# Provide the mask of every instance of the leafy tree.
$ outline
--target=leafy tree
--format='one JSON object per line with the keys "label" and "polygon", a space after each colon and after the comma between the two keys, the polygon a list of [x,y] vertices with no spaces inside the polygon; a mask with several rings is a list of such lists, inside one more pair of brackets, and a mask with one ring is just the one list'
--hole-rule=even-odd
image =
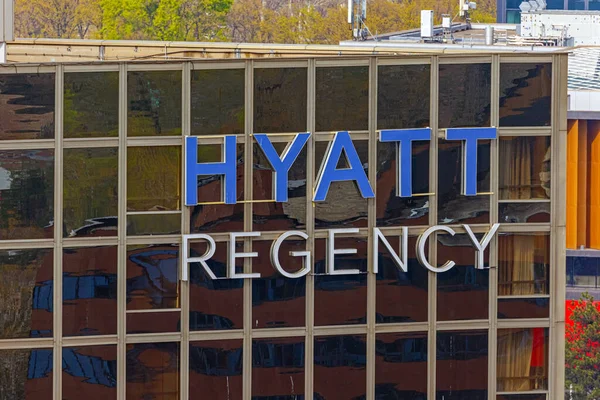
{"label": "leafy tree", "polygon": [[573,324],[567,324],[566,333],[566,384],[569,389],[571,384],[575,392],[579,394],[578,399],[594,400],[600,398],[600,311],[594,303],[594,298],[587,293],[583,293],[580,301],[572,311],[571,320]]}

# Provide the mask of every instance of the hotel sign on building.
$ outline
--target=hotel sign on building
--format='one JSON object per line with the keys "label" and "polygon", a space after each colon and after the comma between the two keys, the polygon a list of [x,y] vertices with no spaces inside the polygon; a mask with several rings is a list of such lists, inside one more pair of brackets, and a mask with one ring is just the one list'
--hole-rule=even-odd
{"label": "hotel sign on building", "polygon": [[293,57],[260,58],[258,46],[252,57],[154,62],[18,64],[0,67],[0,282],[0,399],[287,399],[443,399],[548,400],[562,397],[564,353],[566,54],[418,53],[333,55],[330,48],[304,49]]}

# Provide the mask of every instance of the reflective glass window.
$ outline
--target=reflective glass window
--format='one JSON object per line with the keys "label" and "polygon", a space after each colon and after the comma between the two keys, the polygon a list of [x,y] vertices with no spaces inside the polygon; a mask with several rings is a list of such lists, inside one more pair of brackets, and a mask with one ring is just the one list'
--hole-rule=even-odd
{"label": "reflective glass window", "polygon": [[67,400],[94,399],[117,400],[117,345],[106,345],[104,346],[68,347],[63,347],[62,352],[62,399]]}
{"label": "reflective glass window", "polygon": [[128,400],[150,399],[173,400],[179,400],[180,372],[179,343],[144,343],[127,345],[126,362],[126,391]]}
{"label": "reflective glass window", "polygon": [[546,64],[500,63],[500,99],[499,122],[500,126],[550,126],[551,120],[552,64]]}
{"label": "reflective glass window", "polygon": [[127,211],[164,211],[180,209],[181,183],[181,147],[171,146],[162,146],[158,147],[127,147]]}
{"label": "reflective glass window", "polygon": [[[258,257],[252,259],[252,273],[261,273],[261,278],[252,279],[252,300],[253,306],[252,310],[253,328],[264,328],[304,326],[305,320],[305,308],[306,278],[288,278],[275,271],[271,261],[271,241],[252,241],[253,251],[258,253]],[[288,273],[293,273],[302,269],[304,257],[292,257],[289,252],[296,251],[306,251],[306,241],[293,237],[282,243],[278,256],[281,265]]]}
{"label": "reflective glass window", "polygon": [[[307,169],[307,151],[305,147],[292,165],[288,173],[288,201],[283,203],[269,202],[259,202],[253,204],[253,226],[256,231],[305,229],[306,223],[306,200],[307,190],[306,185]],[[259,146],[255,143],[254,147],[253,170],[253,200],[271,200],[275,198],[274,189],[274,171],[270,163]],[[280,156],[284,152],[288,143],[277,142],[272,144]]]}
{"label": "reflective glass window", "polygon": [[[438,235],[437,258],[439,266],[448,261],[453,261],[457,264],[448,271],[437,274],[437,316],[440,321],[481,319],[488,319],[489,289],[489,269],[476,269],[474,265],[475,255],[475,250],[467,234],[456,234],[455,236],[445,235]],[[485,268],[489,266],[489,246],[485,250],[484,258]],[[480,242],[483,234],[475,234]],[[470,305],[465,308],[465,304]]]}
{"label": "reflective glass window", "polygon": [[254,70],[254,132],[261,133],[293,132],[297,133],[306,131],[307,115],[307,68],[259,68]]}
{"label": "reflective glass window", "polygon": [[255,339],[252,343],[252,400],[275,399],[304,399],[304,370],[305,348],[304,337],[296,338],[264,339]]}
{"label": "reflective glass window", "polygon": [[63,336],[109,335],[117,333],[117,246],[109,247],[90,247],[63,249]]}
{"label": "reflective glass window", "polygon": [[427,400],[427,333],[389,333],[389,334],[376,334],[375,355],[375,399],[396,399]]}
{"label": "reflective glass window", "polygon": [[550,202],[534,202],[512,203],[507,203],[503,202],[498,204],[499,213],[498,214],[498,222],[503,223],[550,223]]}
{"label": "reflective glass window", "polygon": [[436,342],[436,400],[487,400],[488,374],[488,336],[487,331],[454,331],[442,332],[438,331]]}
{"label": "reflective glass window", "polygon": [[377,95],[378,99],[377,110],[377,129],[400,129],[426,127],[430,126],[430,65],[392,65],[378,67]]}
{"label": "reflective glass window", "polygon": [[3,284],[0,293],[0,339],[35,338],[52,337],[53,319],[53,251],[49,249],[39,249],[35,250],[6,250],[0,251],[0,280]]}
{"label": "reflective glass window", "polygon": [[[553,9],[565,9],[565,1],[563,0],[547,0],[547,4],[546,9],[552,10]],[[596,1],[594,0],[590,0],[590,9],[592,9],[591,6],[591,2]]]}
{"label": "reflective glass window", "polygon": [[[377,176],[376,201],[377,226],[403,226],[428,225],[429,207],[429,196],[402,197],[398,196],[399,189],[398,184],[398,162],[397,143],[384,143],[378,142],[377,147],[378,151],[377,160]],[[412,146],[412,194],[424,194],[429,193],[429,155],[430,145],[429,141],[413,141]]]}
{"label": "reflective glass window", "polygon": [[117,236],[118,193],[118,150],[114,148],[102,148],[74,149],[68,148],[64,149],[63,170],[64,185],[63,190],[63,237],[100,236]]}
{"label": "reflective glass window", "polygon": [[179,308],[179,249],[177,245],[128,245],[127,250],[127,310],[160,309]]}
{"label": "reflective glass window", "polygon": [[332,400],[337,399],[355,399],[366,398],[366,337],[362,335],[347,335],[343,336],[315,337],[314,348],[314,399]]}
{"label": "reflective glass window", "polygon": [[[408,259],[407,272],[402,271],[395,263],[391,254],[382,242],[378,243],[378,272],[376,276],[376,322],[381,323],[420,322],[428,321],[428,270],[419,264],[416,258],[415,245],[416,237],[410,237],[408,245]],[[401,257],[400,238],[396,235],[386,235],[386,238],[397,254]]]}
{"label": "reflective glass window", "polygon": [[182,93],[182,71],[135,71],[129,72],[127,78],[128,112],[127,131],[129,136],[164,136],[181,135]]}
{"label": "reflective glass window", "polygon": [[501,200],[524,199],[550,199],[551,157],[550,137],[501,137],[499,141],[499,161],[502,166],[499,170],[499,195]]}
{"label": "reflective glass window", "polygon": [[314,279],[315,292],[314,297],[314,303],[322,306],[316,306],[314,310],[314,322],[316,326],[331,325],[360,324],[366,323],[367,283],[367,238],[351,238],[335,237],[335,249],[357,249],[357,254],[336,255],[334,262],[335,270],[354,269],[359,270],[359,274],[345,275],[325,275],[326,269],[326,239],[315,239],[314,259],[315,263],[314,270],[316,275]]}
{"label": "reflective glass window", "polygon": [[549,318],[550,304],[549,298],[515,298],[513,299],[503,298],[498,300],[498,319],[536,318]]}
{"label": "reflective glass window", "polygon": [[571,10],[584,10],[585,8],[585,1],[583,0],[568,0],[568,9]]}
{"label": "reflective glass window", "polygon": [[507,10],[506,13],[506,23],[513,24],[520,24],[521,22],[521,11],[519,10]]}
{"label": "reflective glass window", "polygon": [[54,150],[10,150],[0,151],[0,240],[31,239],[52,238],[54,234]]}
{"label": "reflective glass window", "polygon": [[[189,269],[190,289],[190,330],[194,331],[205,330],[218,330],[239,329],[243,328],[243,279],[211,279],[199,263],[190,263]],[[208,266],[215,275],[222,278],[226,276],[228,243],[220,242],[216,244],[216,251],[212,258],[207,261]],[[207,248],[205,242],[190,244],[190,257],[199,257],[206,253]],[[243,242],[236,243],[236,252],[243,252]],[[243,259],[239,258],[235,262],[239,271],[243,265]]]}
{"label": "reflective glass window", "polygon": [[465,127],[490,127],[491,93],[491,64],[470,64],[443,64],[439,66],[439,128]]}
{"label": "reflective glass window", "polygon": [[[191,233],[208,232],[212,233],[221,232],[236,232],[244,230],[243,220],[244,216],[244,204],[239,201],[245,198],[244,189],[245,167],[244,144],[237,144],[237,203],[233,205],[227,204],[213,204],[217,202],[224,202],[222,176],[198,176],[198,204],[191,209]],[[198,162],[204,163],[211,162],[222,162],[222,145],[200,145],[198,149]]]}
{"label": "reflective glass window", "polygon": [[117,137],[119,130],[119,72],[81,72],[64,74],[64,138],[113,137]]}
{"label": "reflective glass window", "polygon": [[[340,182],[332,182],[329,188],[325,201],[314,203],[315,229],[321,229],[351,227],[367,227],[367,218],[368,214],[367,205],[367,199],[362,196],[355,182],[351,181],[344,181]],[[365,140],[355,140],[353,143],[356,149],[358,156],[362,163],[365,173],[368,177],[368,142]],[[328,147],[329,142],[322,142],[320,141],[315,143],[315,172],[318,172],[323,161]],[[337,168],[340,169],[349,167],[346,156],[340,156]],[[339,206],[344,203],[344,207]]]}
{"label": "reflective glass window", "polygon": [[600,10],[600,1],[598,0],[589,0],[588,10]]}
{"label": "reflective glass window", "polygon": [[213,400],[242,400],[243,386],[243,340],[219,340],[217,341],[190,342],[190,363],[189,380],[190,394],[202,394],[205,398]]}
{"label": "reflective glass window", "polygon": [[515,295],[521,296],[526,295],[549,294],[550,235],[544,234],[524,234],[499,234],[498,239],[498,294],[502,296]]}
{"label": "reflective glass window", "polygon": [[[438,165],[443,167],[438,168],[438,222],[442,224],[471,223],[489,223],[490,200],[489,195],[463,196],[462,191],[463,168],[462,145],[461,141],[448,141],[439,139]],[[490,140],[483,140],[478,142],[477,161],[477,193],[485,193],[490,191]]]}
{"label": "reflective glass window", "polygon": [[518,328],[514,329],[498,329],[497,388],[498,392],[512,392],[542,390],[548,389],[548,360],[549,330],[545,328]]}
{"label": "reflective glass window", "polygon": [[181,328],[181,313],[178,309],[177,311],[162,312],[158,313],[152,312],[128,312],[126,318],[127,334],[133,334],[162,333],[168,333],[179,332]]}
{"label": "reflective glass window", "polygon": [[177,213],[175,214],[150,214],[128,215],[127,218],[127,235],[131,236],[144,235],[169,234],[179,234],[181,231],[181,214]]}
{"label": "reflective glass window", "polygon": [[245,121],[244,105],[245,69],[220,69],[218,70],[193,70],[191,76],[191,135],[216,135],[243,134]]}
{"label": "reflective glass window", "polygon": [[369,67],[365,66],[357,67],[351,66],[349,67],[325,67],[316,69],[316,131],[327,131],[364,130],[368,129],[369,78]]}
{"label": "reflective glass window", "polygon": [[36,73],[34,74],[0,74],[0,101],[2,105],[0,113],[0,140],[7,139],[54,139],[55,125],[55,75],[48,73]]}
{"label": "reflective glass window", "polygon": [[52,349],[29,349],[9,350],[0,350],[0,399],[13,400],[53,400],[53,353]]}
{"label": "reflective glass window", "polygon": [[568,284],[570,286],[586,288],[597,288],[599,283],[600,283],[598,278],[600,274],[598,267],[598,259],[595,257],[573,257],[571,256],[567,258]]}

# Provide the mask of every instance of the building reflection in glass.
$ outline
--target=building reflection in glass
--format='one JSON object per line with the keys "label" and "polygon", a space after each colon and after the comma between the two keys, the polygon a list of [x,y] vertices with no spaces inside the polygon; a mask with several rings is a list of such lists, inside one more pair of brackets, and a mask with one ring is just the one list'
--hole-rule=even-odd
{"label": "building reflection in glass", "polygon": [[173,400],[179,400],[180,374],[179,343],[144,343],[127,345],[126,364],[126,391],[128,400],[150,399]]}
{"label": "building reflection in glass", "polygon": [[319,337],[315,338],[314,355],[314,398],[320,400],[355,399],[365,398],[366,394],[366,337],[362,335],[346,335],[342,336]]}
{"label": "building reflection in glass", "polygon": [[109,247],[92,247],[63,249],[63,336],[107,335],[117,333],[117,246]]}
{"label": "building reflection in glass", "polygon": [[252,399],[258,400],[269,399],[304,399],[304,364],[305,348],[304,337],[297,338],[265,339],[253,339],[252,354]]}
{"label": "building reflection in glass", "polygon": [[217,341],[190,342],[190,374],[189,378],[190,398],[200,397],[215,400],[241,400],[243,389],[242,373],[243,369],[243,340],[221,340]]}
{"label": "building reflection in glass", "polygon": [[51,400],[53,396],[53,353],[52,349],[37,349],[7,350],[0,350],[0,399],[7,400]]}
{"label": "building reflection in glass", "polygon": [[105,345],[103,346],[91,346],[71,348],[65,347],[62,351],[62,366],[63,370],[62,383],[62,395],[64,400],[79,400],[84,398],[87,400],[117,400],[117,345]]}

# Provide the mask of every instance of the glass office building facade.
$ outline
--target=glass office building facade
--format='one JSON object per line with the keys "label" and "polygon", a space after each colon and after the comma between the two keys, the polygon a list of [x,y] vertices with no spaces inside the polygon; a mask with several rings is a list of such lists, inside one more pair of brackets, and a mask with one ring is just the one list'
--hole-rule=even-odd
{"label": "glass office building facade", "polygon": [[[566,95],[566,54],[488,54],[326,57],[77,64],[16,65],[0,67],[0,399],[242,399],[246,400],[327,399],[550,400],[563,395],[564,355]],[[237,204],[222,204],[223,183],[217,175],[198,179],[198,206],[184,206],[184,137],[198,136],[198,162],[220,161],[224,134],[237,136]],[[336,131],[349,131],[376,198],[364,199],[351,182],[334,182],[324,202],[312,202],[315,177]],[[181,281],[183,234],[209,233],[218,245],[209,265],[218,277],[226,274],[228,233],[259,231],[262,236],[238,241],[237,251],[257,251],[258,257],[239,260],[239,270],[262,273],[260,278],[211,280],[198,263],[190,263],[188,281]],[[273,170],[253,135],[266,132],[280,154],[298,132],[313,133],[289,172],[288,201],[276,204],[273,200]],[[378,141],[378,130],[431,127],[431,140],[412,144],[413,197],[396,197],[397,162],[395,145]],[[461,195],[462,142],[443,139],[446,127],[497,127],[498,138],[478,142],[476,196]],[[287,252],[310,250],[312,273],[293,280],[274,272],[269,255],[270,244],[282,231],[305,231],[309,240],[287,240],[280,253],[286,270],[296,271],[301,264]],[[434,233],[425,252],[434,266],[453,259],[457,266],[444,273],[433,273],[419,264],[414,250],[417,237],[432,225],[450,226],[457,234]],[[373,227],[379,228],[397,250],[403,226],[409,227],[408,272],[398,269],[384,246],[373,256]],[[356,275],[326,275],[328,228],[360,228],[358,233],[336,236],[337,248],[357,248],[357,254],[335,256],[336,269],[359,269]],[[495,223],[502,224],[484,254],[486,269],[474,269],[475,251],[462,224],[468,224],[479,238]],[[192,243],[188,256],[205,254],[206,242]],[[371,273],[375,255],[380,271]]]}

